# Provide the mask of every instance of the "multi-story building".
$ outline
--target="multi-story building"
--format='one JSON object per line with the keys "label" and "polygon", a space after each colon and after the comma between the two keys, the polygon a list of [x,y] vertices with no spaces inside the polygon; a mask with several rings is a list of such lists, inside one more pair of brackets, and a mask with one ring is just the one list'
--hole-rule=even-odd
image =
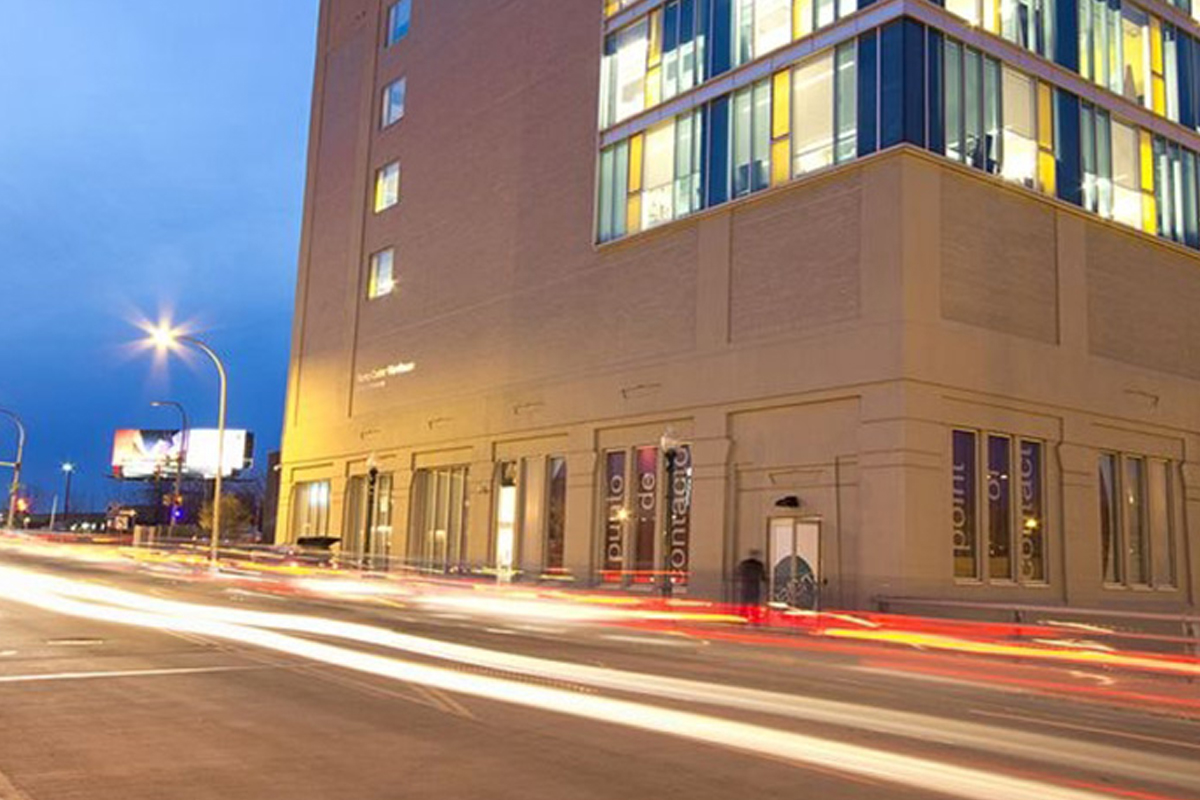
{"label": "multi-story building", "polygon": [[858,0],[322,0],[302,256],[284,437],[281,535],[340,535],[345,549],[439,570],[490,568],[516,580],[572,579],[578,586],[656,586],[668,575],[677,594],[720,595],[751,550],[764,550],[780,590],[811,569],[827,605],[862,606],[882,595],[1151,609],[1194,608],[1200,570],[1200,217],[1196,153],[1200,151],[1200,26],[1187,8],[1154,0]]}

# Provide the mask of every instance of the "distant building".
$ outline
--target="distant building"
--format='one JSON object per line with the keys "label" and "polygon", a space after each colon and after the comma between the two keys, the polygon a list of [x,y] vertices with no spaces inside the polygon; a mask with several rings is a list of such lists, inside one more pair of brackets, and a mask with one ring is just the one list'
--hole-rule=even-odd
{"label": "distant building", "polygon": [[280,483],[281,470],[280,465],[281,455],[279,451],[268,452],[266,481],[261,510],[261,527],[264,543],[272,543],[276,541],[277,522],[279,513]]}
{"label": "distant building", "polygon": [[1194,607],[1200,569],[1200,273],[1196,151],[1200,150],[1200,26],[1176,4],[1072,0],[835,2],[831,0],[542,0],[322,0],[311,152],[282,461],[281,536],[338,535],[351,553],[364,547],[436,570],[488,567],[524,580],[567,575],[582,585],[652,587],[671,574],[677,594],[720,596],[751,549],[764,551],[777,595],[804,603],[818,584],[826,605],[865,606],[884,595],[1155,610]]}

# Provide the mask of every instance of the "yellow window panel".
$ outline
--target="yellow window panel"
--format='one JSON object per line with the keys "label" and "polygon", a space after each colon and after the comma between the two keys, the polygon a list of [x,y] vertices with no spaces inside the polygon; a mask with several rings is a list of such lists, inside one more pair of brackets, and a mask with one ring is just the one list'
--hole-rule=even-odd
{"label": "yellow window panel", "polygon": [[632,194],[641,192],[643,183],[643,168],[644,134],[638,134],[630,139],[629,154],[630,173],[628,183],[628,192]]}
{"label": "yellow window panel", "polygon": [[1053,135],[1054,128],[1053,121],[1053,99],[1052,88],[1047,84],[1039,82],[1037,87],[1038,105],[1038,142],[1041,147],[1052,150],[1054,146]]}
{"label": "yellow window panel", "polygon": [[1154,164],[1152,138],[1148,131],[1139,131],[1140,139],[1140,157],[1141,189],[1146,192],[1154,193]]}
{"label": "yellow window panel", "polygon": [[793,0],[793,35],[796,40],[811,33],[813,29],[813,11],[812,0]]}
{"label": "yellow window panel", "polygon": [[1160,74],[1164,73],[1163,42],[1163,38],[1162,25],[1158,17],[1150,16],[1151,62],[1151,68],[1153,72]]}
{"label": "yellow window panel", "polygon": [[1157,234],[1157,209],[1155,197],[1151,194],[1143,193],[1142,199],[1143,219],[1143,228],[1145,232],[1152,234]]}
{"label": "yellow window panel", "polygon": [[1039,152],[1038,159],[1038,173],[1039,185],[1042,192],[1053,197],[1056,193],[1056,162],[1053,154],[1044,150]]}
{"label": "yellow window panel", "polygon": [[774,142],[771,149],[772,185],[777,186],[788,182],[791,177],[790,167],[791,161],[790,139],[785,137]]}
{"label": "yellow window panel", "polygon": [[1166,109],[1165,82],[1163,77],[1156,75],[1152,79],[1152,97],[1153,109],[1157,114],[1166,115]]}
{"label": "yellow window panel", "polygon": [[649,45],[647,67],[653,67],[661,63],[663,47],[663,13],[661,9],[652,13],[649,17]]}
{"label": "yellow window panel", "polygon": [[607,0],[605,7],[605,13],[608,18],[616,14],[620,7],[619,0]]}
{"label": "yellow window panel", "polygon": [[788,135],[790,131],[791,70],[785,70],[775,74],[773,81],[773,103],[772,136],[773,140]]}
{"label": "yellow window panel", "polygon": [[640,193],[632,195],[628,198],[626,227],[628,234],[638,233],[641,228],[641,213],[642,197]]}
{"label": "yellow window panel", "polygon": [[648,71],[645,78],[645,108],[648,109],[655,107],[662,101],[662,90],[661,67],[657,66]]}

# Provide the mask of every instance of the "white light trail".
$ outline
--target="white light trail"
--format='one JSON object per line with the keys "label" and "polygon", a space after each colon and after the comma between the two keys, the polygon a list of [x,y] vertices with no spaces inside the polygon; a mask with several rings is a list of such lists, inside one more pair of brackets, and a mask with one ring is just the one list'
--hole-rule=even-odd
{"label": "white light trail", "polygon": [[[865,728],[887,733],[964,745],[962,733],[989,738],[967,742],[994,752],[1002,729],[874,708],[544,660],[412,637],[372,627],[303,616],[246,611],[168,601],[84,583],[0,568],[0,596],[55,612],[99,621],[211,636],[366,673],[484,699],[539,709],[691,740],[974,800],[1097,800],[1105,795],[1027,779],[710,716],[497,678],[467,674],[284,635],[265,628],[339,637],[457,661],[594,686]],[[1149,780],[1195,786],[1194,765],[1160,757],[1138,756],[1139,765],[1154,773]],[[1007,735],[998,749],[1019,750],[1022,756],[1035,757],[1038,748],[1061,764],[1064,740],[1033,734],[1020,734],[1026,745]],[[1074,755],[1091,767],[1114,768],[1130,760],[1126,751],[1107,748],[1120,754],[1116,761],[1096,764],[1100,756]],[[114,604],[101,606],[72,597]]]}

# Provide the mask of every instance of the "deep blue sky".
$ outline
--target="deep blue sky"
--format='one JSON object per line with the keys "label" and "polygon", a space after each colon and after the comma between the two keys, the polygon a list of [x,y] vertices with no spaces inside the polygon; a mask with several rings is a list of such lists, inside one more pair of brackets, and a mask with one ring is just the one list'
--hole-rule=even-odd
{"label": "deep blue sky", "polygon": [[[255,430],[259,463],[279,443],[300,224],[318,0],[116,0],[0,0],[0,370],[0,405],[23,414],[30,433],[25,475],[47,500],[61,487],[59,464],[67,458],[79,464],[72,504],[100,507],[118,488],[107,477],[112,431],[119,427],[174,427],[174,415],[148,407],[154,398],[184,401],[196,425],[216,425],[216,376],[207,362],[173,360],[165,367],[127,346],[140,336],[133,323],[138,314],[153,318],[169,308],[225,356],[230,372],[230,425]],[[0,420],[0,460],[9,460],[15,441],[10,425]]]}

